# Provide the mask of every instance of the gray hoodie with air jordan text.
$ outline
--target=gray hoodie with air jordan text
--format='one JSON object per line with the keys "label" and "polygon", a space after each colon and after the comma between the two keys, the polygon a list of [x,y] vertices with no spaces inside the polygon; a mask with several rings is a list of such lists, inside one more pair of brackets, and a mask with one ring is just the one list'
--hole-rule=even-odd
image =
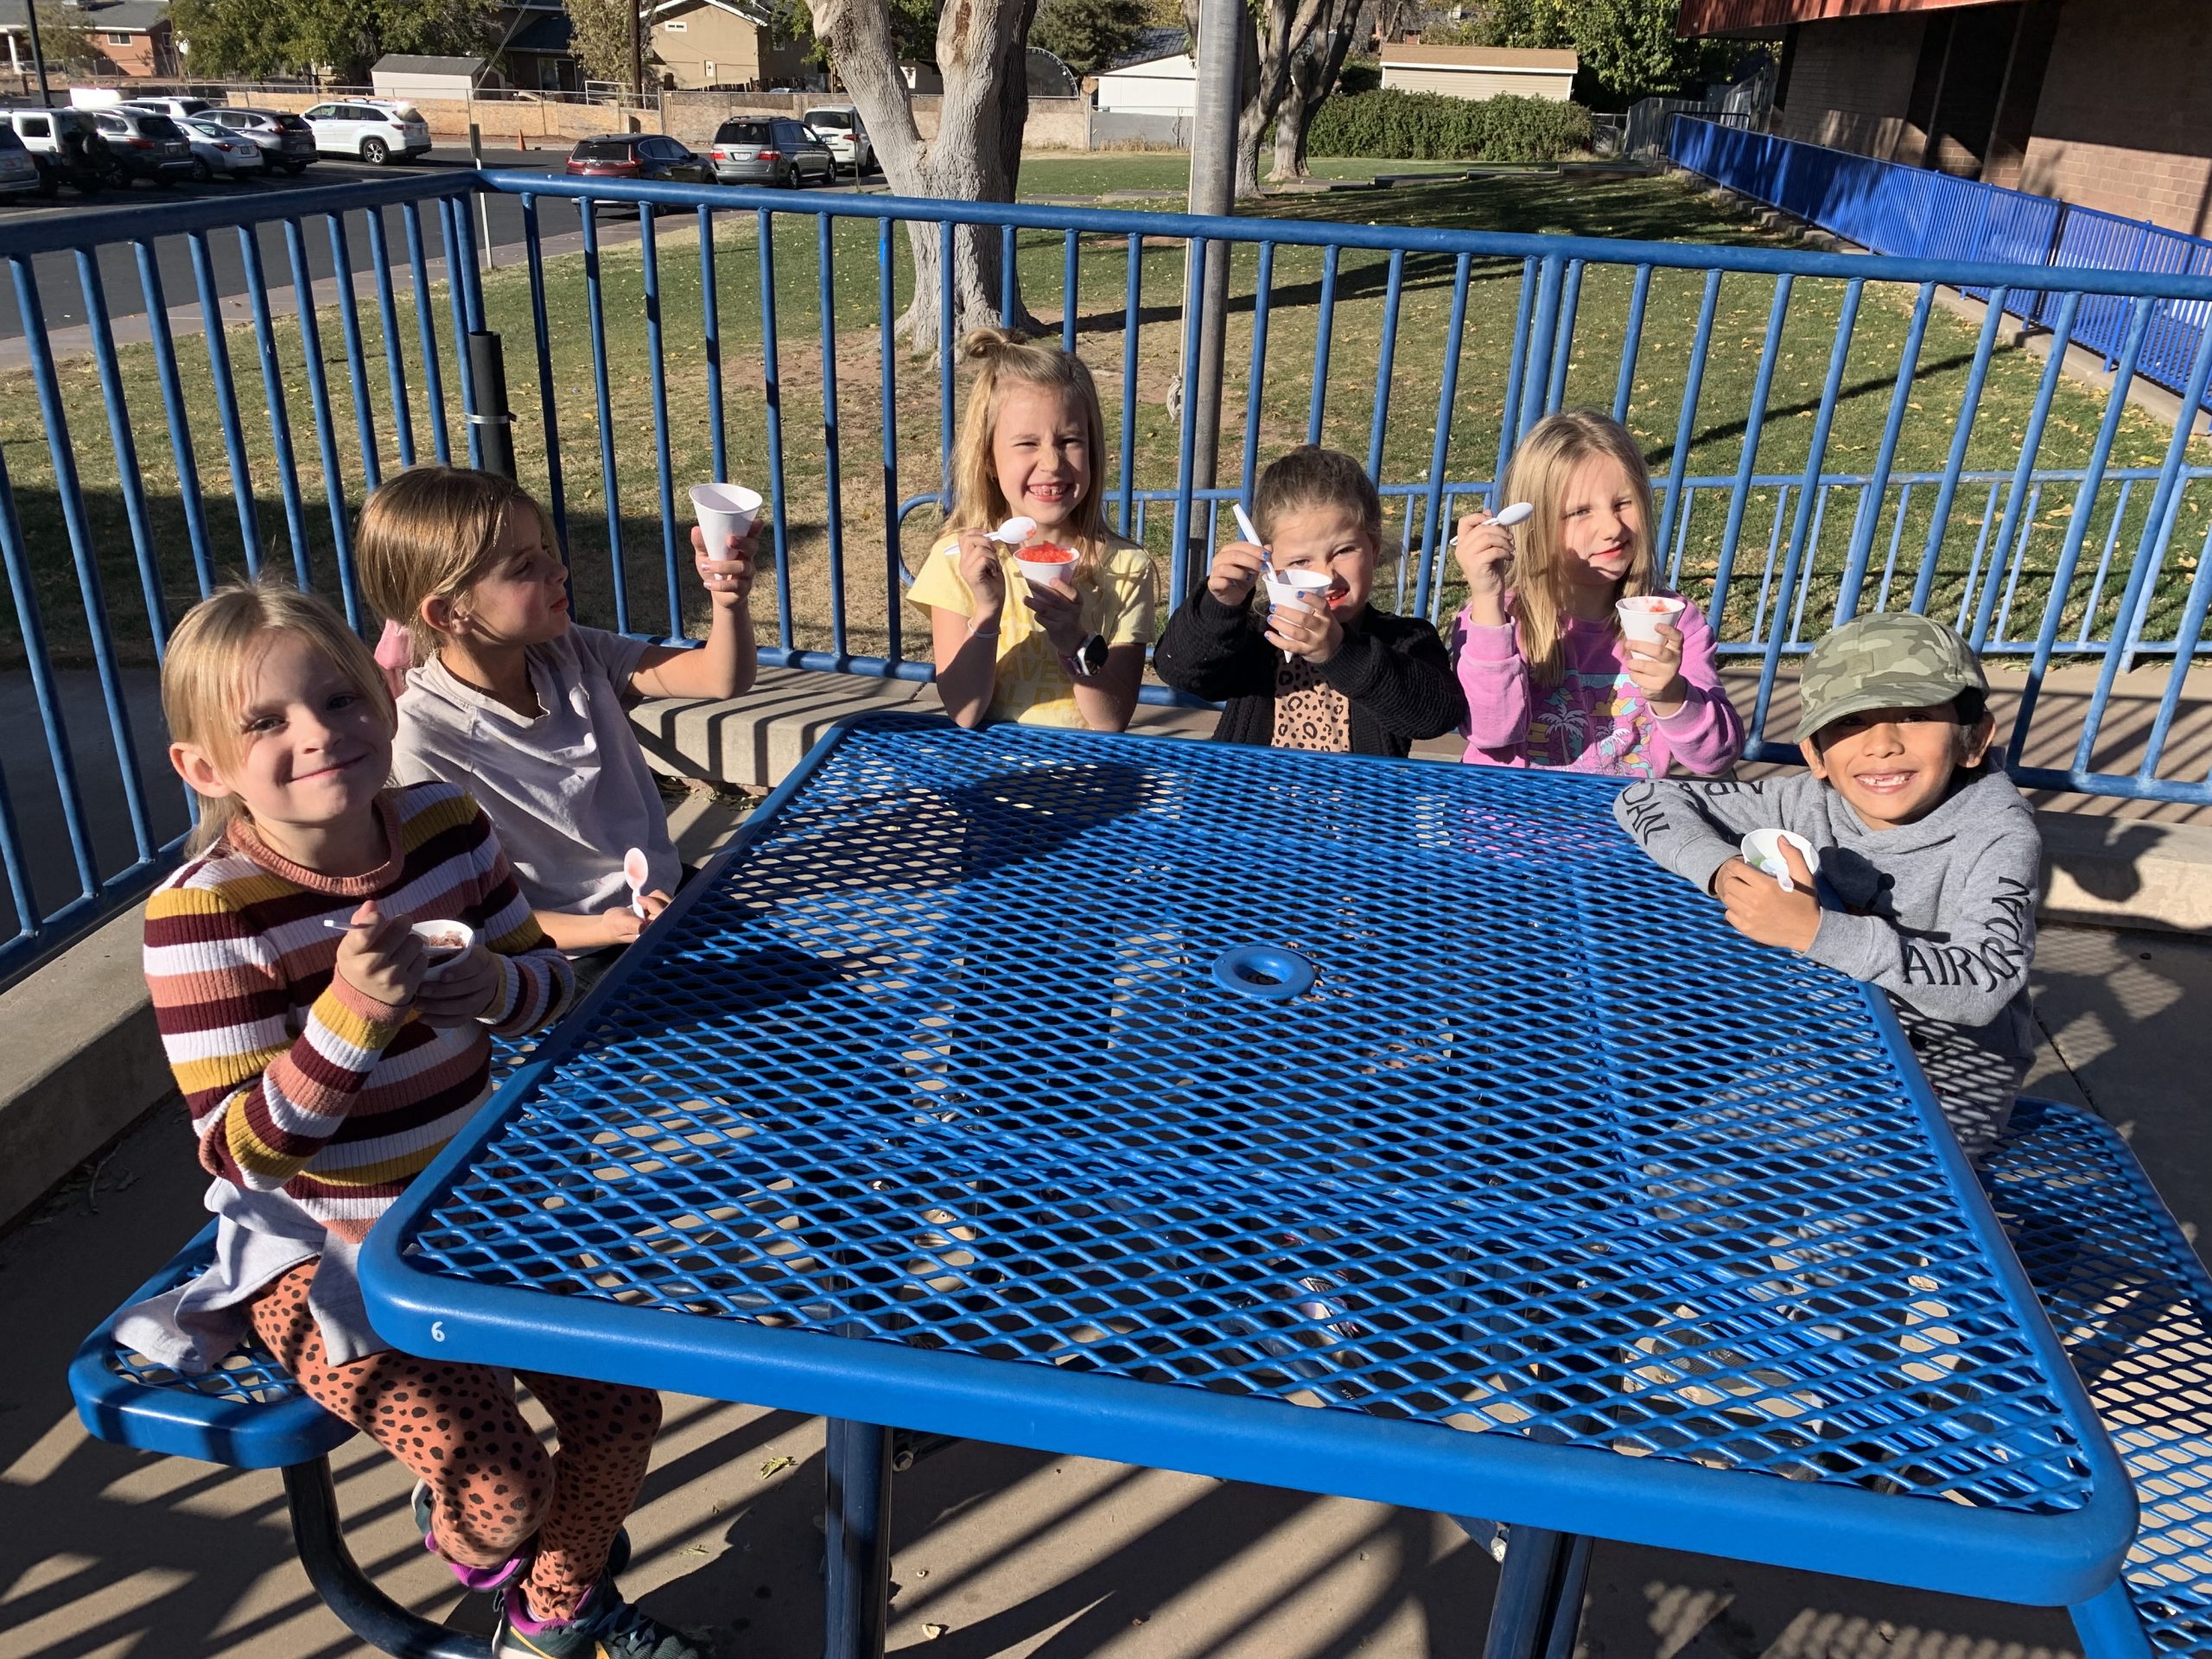
{"label": "gray hoodie with air jordan text", "polygon": [[1922,820],[1885,830],[1870,830],[1840,794],[1808,772],[1757,782],[1657,780],[1627,788],[1615,801],[1617,820],[1657,861],[1706,892],[1748,831],[1770,826],[1797,832],[1816,847],[1820,925],[1806,957],[1887,991],[1940,1103],[1969,1157],[1984,1154],[2001,1130],[2035,1049],[2026,978],[2033,958],[2040,839],[2031,810],[2000,769],[1960,772],[1948,798]]}

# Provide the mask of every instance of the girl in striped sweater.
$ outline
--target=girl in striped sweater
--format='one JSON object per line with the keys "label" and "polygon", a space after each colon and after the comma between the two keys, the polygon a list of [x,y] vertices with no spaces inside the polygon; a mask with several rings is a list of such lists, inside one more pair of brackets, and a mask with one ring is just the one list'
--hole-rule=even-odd
{"label": "girl in striped sweater", "polygon": [[[490,1037],[522,1035],[553,1020],[571,996],[570,968],[542,936],[485,817],[461,790],[442,783],[389,790],[394,709],[373,658],[340,617],[316,598],[277,587],[237,587],[195,606],[170,637],[162,678],[172,763],[201,802],[188,857],[147,906],[144,963],[165,1047],[193,1121],[219,1227],[214,1265],[193,1283],[131,1311],[118,1334],[147,1357],[188,1371],[208,1370],[251,1328],[313,1398],[382,1444],[418,1475],[416,1510],[427,1542],[467,1585],[500,1595],[500,1656],[690,1655],[688,1642],[627,1606],[607,1572],[609,1552],[641,1485],[661,1412],[652,1392],[531,1373],[524,1379],[555,1419],[561,1447],[550,1456],[518,1411],[506,1372],[419,1360],[385,1345],[365,1321],[353,1269],[370,1226],[489,1096]],[[431,966],[414,922],[466,923],[477,939],[457,957]]]}

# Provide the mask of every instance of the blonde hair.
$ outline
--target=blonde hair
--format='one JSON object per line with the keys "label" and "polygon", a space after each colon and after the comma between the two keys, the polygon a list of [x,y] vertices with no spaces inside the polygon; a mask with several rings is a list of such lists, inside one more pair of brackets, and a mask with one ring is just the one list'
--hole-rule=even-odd
{"label": "blonde hair", "polygon": [[1532,427],[1514,452],[1505,481],[1503,500],[1532,502],[1535,511],[1517,531],[1513,575],[1514,613],[1521,652],[1536,684],[1556,685],[1563,672],[1561,642],[1565,561],[1561,543],[1561,516],[1565,495],[1573,474],[1586,461],[1597,457],[1611,458],[1623,468],[1637,505],[1638,521],[1634,558],[1618,584],[1618,597],[1639,596],[1653,592],[1656,518],[1649,473],[1635,439],[1623,425],[1599,411],[1584,409],[1555,412]]}
{"label": "blonde hair", "polygon": [[431,463],[408,468],[393,476],[368,498],[357,528],[354,550],[363,591],[379,614],[407,628],[418,664],[435,653],[438,638],[421,617],[424,601],[436,596],[454,602],[493,569],[508,513],[518,507],[534,514],[546,547],[559,549],[550,515],[538,501],[513,480],[495,474]]}
{"label": "blonde hair", "polygon": [[[172,741],[199,747],[223,771],[235,765],[242,747],[238,720],[269,635],[288,632],[301,636],[327,656],[359,694],[380,710],[387,730],[397,729],[391,695],[369,649],[326,601],[293,588],[271,583],[235,585],[216,590],[182,616],[167,641],[161,677],[162,707]],[[200,797],[199,819],[186,844],[188,855],[203,851],[247,813],[235,796]]]}
{"label": "blonde hair", "polygon": [[1078,556],[1073,575],[1077,581],[1093,577],[1109,532],[1103,513],[1102,465],[1104,453],[1103,414],[1091,372],[1078,356],[1012,331],[979,327],[963,340],[961,355],[981,364],[969,385],[966,414],[952,456],[953,505],[945,526],[949,532],[995,528],[1011,513],[994,469],[993,441],[1007,386],[1025,385],[1058,391],[1074,401],[1083,426],[1090,476],[1085,495],[1074,505],[1068,526]]}
{"label": "blonde hair", "polygon": [[1338,507],[1357,515],[1363,531],[1380,547],[1382,516],[1378,490],[1361,463],[1344,453],[1313,445],[1303,445],[1288,451],[1262,471],[1252,499],[1255,526],[1264,538],[1272,538],[1279,521],[1286,515],[1313,506]]}

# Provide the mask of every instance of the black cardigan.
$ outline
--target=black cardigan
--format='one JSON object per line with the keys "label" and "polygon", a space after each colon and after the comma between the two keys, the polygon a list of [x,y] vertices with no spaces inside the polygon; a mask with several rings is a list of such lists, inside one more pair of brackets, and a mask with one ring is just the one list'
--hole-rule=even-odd
{"label": "black cardigan", "polygon": [[[1346,631],[1339,651],[1315,671],[1318,677],[1349,699],[1351,752],[1404,757],[1414,741],[1440,736],[1461,726],[1466,716],[1465,701],[1444,644],[1430,622],[1378,611],[1370,606]],[[1272,743],[1279,650],[1264,638],[1264,616],[1249,606],[1224,606],[1201,583],[1171,618],[1154,652],[1154,667],[1166,685],[1224,705],[1214,738],[1264,747]]]}

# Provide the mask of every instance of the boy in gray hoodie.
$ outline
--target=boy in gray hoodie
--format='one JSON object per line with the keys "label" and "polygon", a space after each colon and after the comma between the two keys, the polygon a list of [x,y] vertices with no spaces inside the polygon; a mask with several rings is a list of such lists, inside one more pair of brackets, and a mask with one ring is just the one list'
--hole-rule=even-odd
{"label": "boy in gray hoodie", "polygon": [[[1887,991],[1947,1116],[1970,1158],[1986,1154],[2003,1127],[2034,1051],[2027,988],[2041,843],[2031,810],[2000,769],[1984,762],[1993,735],[1984,674],[1970,646],[1949,626],[1915,613],[1862,616],[1834,630],[1813,649],[1803,669],[1797,739],[1809,772],[1758,782],[1658,780],[1628,788],[1616,800],[1616,818],[1658,862],[1720,899],[1731,925],[1758,943],[1789,949]],[[1768,826],[1796,832],[1815,848],[1815,868],[1785,842],[1789,885],[1753,869],[1738,852],[1745,834]]]}

